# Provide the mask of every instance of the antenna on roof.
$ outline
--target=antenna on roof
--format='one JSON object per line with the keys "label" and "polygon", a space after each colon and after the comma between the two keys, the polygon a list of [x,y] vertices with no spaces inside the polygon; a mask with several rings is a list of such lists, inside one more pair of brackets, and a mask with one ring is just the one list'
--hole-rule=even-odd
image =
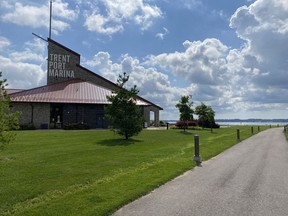
{"label": "antenna on roof", "polygon": [[52,21],[52,0],[50,0],[50,15],[49,28],[49,37],[51,40],[51,35]]}
{"label": "antenna on roof", "polygon": [[40,36],[32,32],[33,35],[45,41],[45,42],[49,42],[47,40]]}
{"label": "antenna on roof", "polygon": [[[51,28],[52,24],[52,0],[50,0],[50,13],[49,17],[50,15],[49,22],[49,37],[51,40],[51,32],[52,26]],[[34,33],[32,33],[33,35],[45,41],[45,42],[49,42],[47,40],[40,36]]]}

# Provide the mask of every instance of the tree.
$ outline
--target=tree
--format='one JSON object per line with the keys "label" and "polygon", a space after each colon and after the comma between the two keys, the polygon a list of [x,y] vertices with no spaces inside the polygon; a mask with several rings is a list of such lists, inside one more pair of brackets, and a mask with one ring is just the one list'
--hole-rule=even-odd
{"label": "tree", "polygon": [[212,106],[208,106],[202,102],[201,105],[197,106],[195,109],[195,114],[197,114],[199,119],[199,125],[203,127],[209,128],[213,129],[212,128],[216,126],[215,119],[214,121],[215,114],[214,110],[210,107]]}
{"label": "tree", "polygon": [[128,77],[125,72],[122,77],[120,74],[117,83],[119,89],[113,92],[112,96],[107,96],[108,101],[112,103],[106,107],[105,119],[111,121],[114,132],[115,130],[119,134],[124,136],[126,140],[130,137],[136,135],[142,131],[144,122],[143,115],[142,115],[140,107],[136,105],[137,95],[139,92],[135,86],[129,90],[123,87],[129,79],[129,75]]}
{"label": "tree", "polygon": [[9,109],[10,103],[10,98],[6,91],[7,81],[6,79],[1,79],[2,75],[2,72],[0,72],[0,123],[0,150],[4,149],[7,145],[15,139],[16,133],[12,131],[15,130],[19,128],[18,119],[20,114],[19,112],[11,113]]}
{"label": "tree", "polygon": [[193,116],[194,110],[192,109],[193,103],[193,102],[188,101],[193,97],[190,95],[186,96],[182,96],[178,103],[174,106],[179,109],[180,115],[180,120],[185,122],[184,130],[184,132],[187,127],[188,129],[188,125],[187,124],[189,120],[193,120]]}

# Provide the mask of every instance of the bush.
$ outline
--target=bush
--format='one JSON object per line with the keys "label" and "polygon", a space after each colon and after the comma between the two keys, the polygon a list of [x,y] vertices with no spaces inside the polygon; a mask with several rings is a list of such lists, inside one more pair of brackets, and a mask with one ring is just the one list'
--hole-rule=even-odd
{"label": "bush", "polygon": [[26,124],[20,124],[19,130],[35,130],[36,128],[34,124],[32,123],[28,123]]}
{"label": "bush", "polygon": [[199,126],[203,127],[204,128],[220,128],[220,125],[216,123],[215,122],[215,121],[210,122],[206,120],[207,121],[199,121]]}
{"label": "bush", "polygon": [[159,125],[162,126],[166,126],[166,122],[165,122],[161,120],[160,119]]}
{"label": "bush", "polygon": [[90,129],[90,126],[88,124],[84,123],[68,123],[70,124],[65,124],[63,127],[64,130],[85,130]]}
{"label": "bush", "polygon": [[188,121],[177,121],[175,125],[176,127],[181,129],[186,128],[190,126],[194,127],[198,126],[198,122],[194,120],[190,120]]}

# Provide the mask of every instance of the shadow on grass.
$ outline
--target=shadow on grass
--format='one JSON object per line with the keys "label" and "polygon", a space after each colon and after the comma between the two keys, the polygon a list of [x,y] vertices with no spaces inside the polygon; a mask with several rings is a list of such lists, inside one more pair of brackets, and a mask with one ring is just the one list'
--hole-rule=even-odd
{"label": "shadow on grass", "polygon": [[187,131],[180,131],[178,132],[184,135],[193,135],[195,133],[185,130]]}
{"label": "shadow on grass", "polygon": [[127,146],[132,145],[136,143],[143,142],[142,140],[139,140],[131,138],[127,140],[123,139],[122,139],[116,138],[118,139],[108,139],[97,141],[96,145],[97,144],[105,146],[113,147],[114,146]]}

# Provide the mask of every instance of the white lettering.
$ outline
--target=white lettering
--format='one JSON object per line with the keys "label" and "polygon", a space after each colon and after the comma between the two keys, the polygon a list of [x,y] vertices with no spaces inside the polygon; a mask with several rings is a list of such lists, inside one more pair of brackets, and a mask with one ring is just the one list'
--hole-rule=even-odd
{"label": "white lettering", "polygon": [[55,70],[54,72],[54,76],[57,77],[58,77],[58,70]]}
{"label": "white lettering", "polygon": [[63,70],[53,69],[49,69],[49,76],[54,77],[72,78],[74,78],[75,77],[74,72],[73,70]]}
{"label": "white lettering", "polygon": [[[59,70],[59,75],[58,73],[59,77],[66,77],[64,76],[63,75],[63,70]],[[64,73],[64,75],[65,75],[65,74]]]}
{"label": "white lettering", "polygon": [[55,75],[54,74],[54,70],[53,69],[49,69],[49,76],[50,76],[54,77]]}
{"label": "white lettering", "polygon": [[74,78],[74,71],[72,70],[67,70],[66,66],[67,65],[65,64],[70,62],[70,55],[52,54],[50,54],[48,61],[48,71],[49,71],[48,75],[52,77],[61,77]]}

